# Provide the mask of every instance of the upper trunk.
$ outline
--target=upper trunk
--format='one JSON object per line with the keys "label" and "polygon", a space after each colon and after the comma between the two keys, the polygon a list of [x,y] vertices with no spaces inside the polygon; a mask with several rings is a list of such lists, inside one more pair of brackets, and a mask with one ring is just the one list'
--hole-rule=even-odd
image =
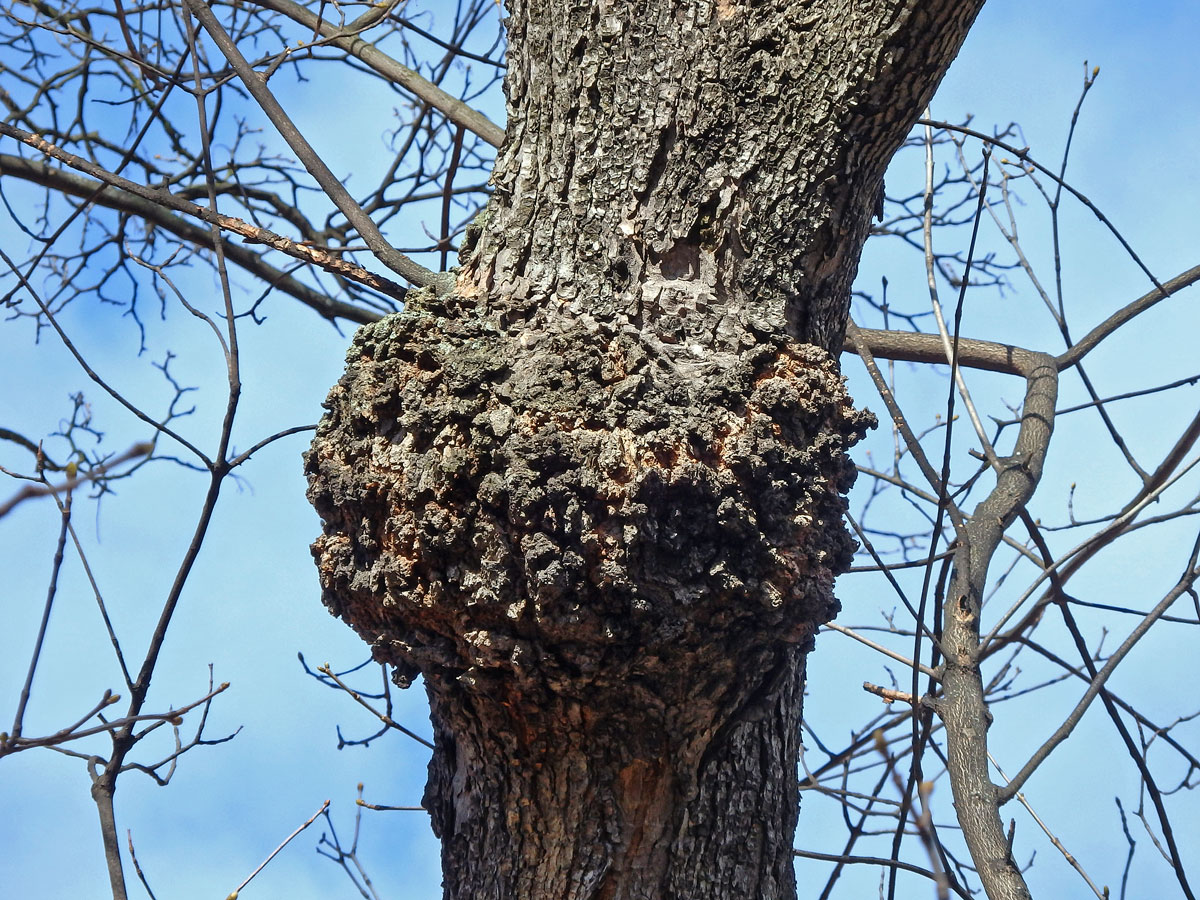
{"label": "upper trunk", "polygon": [[884,169],[953,57],[982,1],[814,0],[562,3],[555,0],[512,0],[509,4],[508,132],[491,180],[495,189],[479,243],[461,272],[460,290],[533,319],[567,312],[620,322],[668,344],[693,339],[705,346],[736,344],[750,320],[828,349],[839,349],[859,253],[878,203]]}
{"label": "upper trunk", "polygon": [[660,2],[511,0],[508,134],[495,168],[493,198],[464,251],[455,294],[413,302],[407,311],[359,333],[306,463],[326,534],[314,545],[327,603],[407,678],[421,671],[431,697],[437,744],[426,802],[443,843],[447,898],[794,898],[791,857],[804,654],[817,627],[835,613],[832,578],[849,563],[852,545],[839,519],[854,470],[843,454],[868,422],[850,407],[833,358],[844,331],[849,291],[887,160],[930,95],[978,9],[976,2]]}

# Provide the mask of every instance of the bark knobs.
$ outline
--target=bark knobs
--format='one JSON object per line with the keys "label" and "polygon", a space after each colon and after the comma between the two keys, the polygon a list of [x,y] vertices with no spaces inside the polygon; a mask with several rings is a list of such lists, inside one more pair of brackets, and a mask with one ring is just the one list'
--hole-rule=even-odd
{"label": "bark knobs", "polygon": [[[833,360],[819,348],[768,335],[733,354],[647,342],[638,332],[582,318],[534,335],[501,329],[488,320],[439,316],[439,301],[427,297],[424,305],[360,330],[307,460],[312,499],[326,525],[314,548],[327,606],[352,625],[402,680],[422,673],[441,724],[427,803],[441,836],[470,845],[514,842],[528,858],[486,896],[513,897],[522,876],[600,877],[620,861],[677,855],[688,838],[687,808],[698,801],[738,726],[766,717],[776,740],[795,745],[800,665],[815,629],[837,611],[831,585],[854,549],[840,519],[854,470],[844,454],[871,420],[852,408]],[[576,842],[582,829],[595,860],[546,861],[542,844],[552,832]],[[791,701],[792,735],[778,734],[783,694]],[[781,822],[771,843],[788,851],[791,830]],[[761,820],[760,797],[742,815]],[[741,772],[722,788],[737,793]],[[795,808],[795,793],[776,806]]]}

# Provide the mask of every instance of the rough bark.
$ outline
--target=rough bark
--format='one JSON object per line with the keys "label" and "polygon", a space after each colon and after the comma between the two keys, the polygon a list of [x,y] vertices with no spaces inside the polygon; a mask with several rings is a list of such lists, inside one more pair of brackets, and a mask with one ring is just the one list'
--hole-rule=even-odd
{"label": "rough bark", "polygon": [[509,3],[508,134],[492,178],[495,194],[479,246],[461,273],[460,288],[493,309],[497,300],[532,324],[566,310],[625,322],[670,344],[693,338],[708,348],[745,340],[748,320],[837,352],[847,312],[849,287],[879,194],[884,168],[955,53],[982,2],[921,2],[888,0],[655,3],[516,1]]}
{"label": "rough bark", "polygon": [[495,194],[463,251],[454,294],[413,293],[406,312],[360,330],[306,463],[325,533],[314,546],[327,606],[353,626],[403,681],[421,672],[430,696],[437,744],[425,802],[441,839],[447,898],[794,898],[792,854],[804,655],[818,626],[837,611],[831,585],[852,554],[840,516],[854,472],[844,453],[870,421],[850,406],[834,358],[845,327],[849,290],[888,159],[931,93],[980,5],[956,2],[564,3],[511,0],[508,132],[493,175]]}

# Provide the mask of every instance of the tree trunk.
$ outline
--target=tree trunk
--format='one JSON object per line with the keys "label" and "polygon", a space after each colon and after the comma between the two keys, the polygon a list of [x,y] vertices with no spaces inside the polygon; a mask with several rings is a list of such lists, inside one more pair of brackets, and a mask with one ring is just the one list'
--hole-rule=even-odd
{"label": "tree trunk", "polygon": [[356,629],[403,682],[421,672],[431,700],[436,742],[425,801],[442,842],[446,898],[790,898],[796,896],[791,851],[797,811],[796,774],[804,664],[816,628],[836,613],[832,579],[849,564],[853,547],[841,520],[854,469],[844,454],[871,420],[851,407],[836,365],[859,253],[879,198],[883,170],[961,43],[981,3],[926,0],[660,2],[509,0],[508,133],[493,174],[494,194],[463,249],[455,292],[417,295],[405,312],[359,331],[306,463],[325,533],[314,546],[327,606]]}

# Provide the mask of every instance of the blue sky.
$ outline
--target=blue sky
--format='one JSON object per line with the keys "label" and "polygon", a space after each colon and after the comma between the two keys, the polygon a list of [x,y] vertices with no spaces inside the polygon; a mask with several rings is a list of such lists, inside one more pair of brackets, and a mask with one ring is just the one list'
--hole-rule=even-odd
{"label": "blue sky", "polygon": [[[119,826],[131,830],[138,855],[159,897],[225,896],[287,834],[329,798],[341,836],[352,832],[356,783],[374,803],[418,804],[426,767],[423,747],[392,733],[368,749],[337,749],[336,726],[352,737],[374,731],[371,719],[349,701],[302,676],[295,654],[344,669],[364,659],[362,643],[321,608],[308,545],[320,527],[305,499],[299,457],[308,440],[302,435],[269,446],[246,465],[241,484],[229,484],[167,642],[149,706],[183,705],[206,691],[209,664],[231,686],[210,714],[209,736],[243,729],[234,741],[188,753],[166,790],[133,772],[123,777],[117,797]],[[1200,13],[1192,3],[992,1],[986,8],[933,104],[933,116],[957,121],[970,112],[981,131],[1016,119],[1038,160],[1056,165],[1087,62],[1102,71],[1082,113],[1068,176],[1113,220],[1161,280],[1200,262],[1197,218],[1200,93],[1195,90]],[[136,659],[189,537],[205,480],[162,462],[120,485],[99,509],[79,498],[75,523],[115,621]],[[12,896],[96,898],[109,896],[84,765],[48,752],[29,752],[0,763],[0,882]],[[347,339],[295,303],[275,298],[265,327],[242,329],[245,396],[235,443],[243,448],[280,428],[316,420],[324,395],[340,374]],[[153,366],[169,346],[178,356],[171,368],[183,384],[196,385],[196,414],[179,423],[182,432],[210,451],[222,405],[222,363],[211,334],[176,308],[164,323],[147,316],[149,350],[138,357],[136,331],[110,311],[74,307],[63,320],[96,368],[149,410],[162,410],[171,396]],[[1094,712],[1082,724],[1084,753],[1053,760],[1028,786],[1046,818],[1098,881],[1115,886],[1125,857],[1112,796],[1136,805],[1136,788],[1112,732]],[[57,729],[120,683],[78,561],[68,560],[25,728],[27,734]],[[26,322],[4,322],[0,365],[9,386],[0,400],[0,424],[30,435],[49,434],[70,411],[69,394],[85,389],[108,450],[120,451],[146,434],[90,386],[51,334],[35,344]],[[41,610],[58,523],[51,504],[30,502],[0,522],[5,574],[0,635],[0,721],[7,725]],[[1195,292],[1169,300],[1095,356],[1090,368],[1102,396],[1195,373]],[[1064,214],[1064,280],[1076,335],[1149,288],[1146,279],[1087,213],[1072,205]],[[1132,492],[1132,483],[1091,416],[1064,423],[1037,503],[1046,521],[1062,520],[1071,482],[1080,515],[1107,509]],[[359,852],[383,897],[439,896],[438,852],[423,813],[367,813]],[[1144,534],[1123,540],[1075,585],[1089,597],[1146,608],[1174,581],[1196,525],[1184,522],[1163,540]],[[887,683],[881,661],[840,636],[826,635],[810,661],[809,724],[834,743],[880,704],[858,687],[864,679]],[[1116,684],[1165,719],[1185,713],[1197,676],[1194,628],[1164,627],[1137,653]],[[369,184],[372,149],[381,145],[389,108],[331,104],[341,118],[330,128],[328,97],[353,96],[340,84],[326,83],[293,103],[297,121],[329,156]],[[1062,346],[1019,277],[1012,291],[969,296],[963,333],[1057,352]],[[314,853],[320,822],[285,849],[242,897],[356,897],[344,874]],[[997,712],[996,752],[1013,770],[1068,709],[1076,692],[1064,687]],[[1115,411],[1139,457],[1152,463],[1196,410],[1195,390]],[[859,285],[872,292],[886,274],[893,305],[915,310],[928,305],[920,258],[877,242],[868,246]],[[1086,896],[1083,884],[1023,817],[1017,834],[1039,855],[1030,876],[1035,896]],[[945,402],[945,373],[897,367],[910,417],[928,423]],[[879,622],[878,610],[897,606],[876,580],[851,576],[838,584],[847,624]],[[1136,896],[1174,897],[1178,889],[1140,830]],[[827,805],[805,798],[797,845],[831,850],[819,836],[842,833]],[[979,402],[998,415],[1022,396],[1014,379],[970,376]],[[1039,270],[1048,272],[1045,214],[1030,195],[1021,231]],[[428,736],[423,695],[399,693],[396,719]],[[859,402],[881,410],[859,365],[843,363]],[[1194,798],[1176,797],[1179,821],[1192,833],[1200,817]],[[876,891],[878,870],[855,871],[857,895]],[[888,178],[889,187],[922,177],[909,160]],[[826,866],[801,864],[801,897]],[[924,882],[902,880],[900,897],[930,896]],[[23,466],[22,454],[0,443],[0,465]],[[947,786],[933,795],[942,820],[951,817]],[[0,223],[0,245],[24,250],[16,233]],[[212,280],[198,272],[192,289],[219,298]],[[883,430],[872,437],[872,452],[886,455],[889,439]],[[1065,378],[1064,394],[1080,397],[1079,385]],[[0,480],[0,500],[16,487]],[[960,450],[973,445],[963,428]]]}

